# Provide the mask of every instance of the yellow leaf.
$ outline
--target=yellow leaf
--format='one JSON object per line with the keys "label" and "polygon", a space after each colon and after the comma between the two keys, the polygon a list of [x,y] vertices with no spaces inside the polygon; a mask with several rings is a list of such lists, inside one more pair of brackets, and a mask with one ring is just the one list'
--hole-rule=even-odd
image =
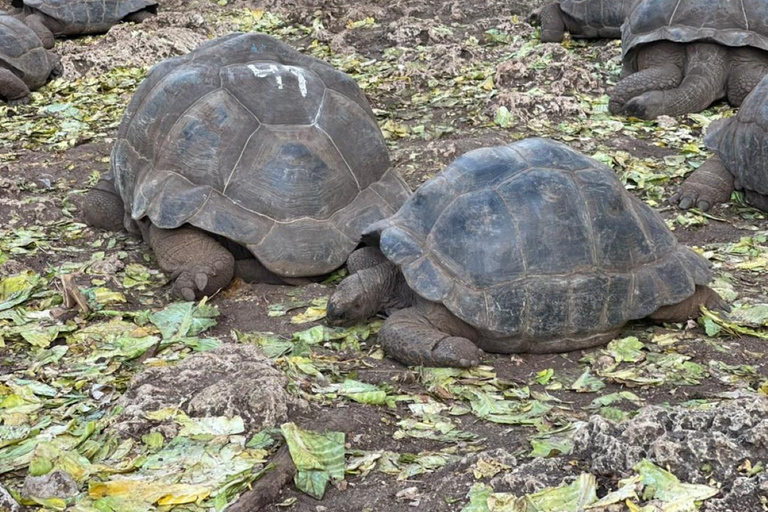
{"label": "yellow leaf", "polygon": [[210,495],[210,490],[201,486],[178,484],[170,487],[174,490],[158,500],[158,505],[173,505],[187,503],[199,502]]}
{"label": "yellow leaf", "polygon": [[122,496],[129,495],[138,500],[148,503],[157,503],[161,505],[170,505],[197,502],[209,496],[211,490],[202,485],[175,484],[159,481],[150,482],[141,480],[122,479],[90,484],[88,494],[93,500],[109,496]]}
{"label": "yellow leaf", "polygon": [[295,315],[291,318],[291,323],[296,324],[301,324],[316,321],[321,319],[326,316],[326,307],[309,307],[302,313]]}

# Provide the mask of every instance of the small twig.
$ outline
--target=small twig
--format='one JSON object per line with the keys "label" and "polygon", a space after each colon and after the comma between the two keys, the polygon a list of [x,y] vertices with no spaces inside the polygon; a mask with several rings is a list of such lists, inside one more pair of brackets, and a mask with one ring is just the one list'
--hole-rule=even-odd
{"label": "small twig", "polygon": [[85,314],[90,313],[91,309],[88,305],[86,299],[80,291],[74,281],[74,275],[70,274],[65,274],[60,277],[62,285],[64,301],[64,306],[67,308],[72,308],[76,306]]}
{"label": "small twig", "polygon": [[255,512],[275,502],[283,487],[293,479],[296,472],[296,468],[291,458],[287,445],[283,445],[277,452],[259,479],[252,485],[251,489],[242,494],[236,502],[227,507],[226,512]]}

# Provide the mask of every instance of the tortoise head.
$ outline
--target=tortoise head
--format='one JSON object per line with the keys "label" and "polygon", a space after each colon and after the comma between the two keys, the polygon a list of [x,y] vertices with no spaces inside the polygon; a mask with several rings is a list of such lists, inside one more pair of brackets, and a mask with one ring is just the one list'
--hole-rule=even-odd
{"label": "tortoise head", "polygon": [[403,279],[398,267],[391,262],[387,261],[371,267],[362,269],[343,280],[337,287],[336,291],[329,300],[326,316],[329,325],[348,325],[369,318],[397,300],[398,292],[398,285]]}
{"label": "tortoise head", "polygon": [[374,315],[381,309],[383,301],[374,275],[369,271],[373,269],[364,269],[346,278],[340,283],[328,302],[326,317],[328,324],[334,326],[350,325],[368,318]]}

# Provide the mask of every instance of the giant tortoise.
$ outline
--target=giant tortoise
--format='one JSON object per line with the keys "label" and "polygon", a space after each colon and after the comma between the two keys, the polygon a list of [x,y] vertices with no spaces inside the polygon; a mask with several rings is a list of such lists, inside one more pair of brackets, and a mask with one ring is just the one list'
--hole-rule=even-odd
{"label": "giant tortoise", "polygon": [[25,21],[39,36],[47,48],[53,48],[55,36],[72,36],[105,33],[114,25],[122,21],[142,22],[156,13],[157,2],[153,0],[12,0],[13,7],[22,9]]}
{"label": "giant tortoise", "polygon": [[363,228],[396,212],[411,191],[391,167],[386,144],[366,97],[351,78],[322,61],[302,54],[273,38],[259,33],[236,33],[208,42],[185,56],[171,58],[155,66],[133,96],[120,125],[108,175],[86,197],[85,220],[94,227],[138,229],[155,252],[159,265],[175,278],[175,291],[187,300],[214,292],[230,283],[236,267],[252,280],[296,283],[295,279],[323,275],[341,266],[360,241]]}
{"label": "giant tortoise", "polygon": [[764,0],[642,0],[632,11],[622,29],[623,77],[612,91],[609,107],[612,113],[652,119],[660,115],[674,116],[703,110],[725,96],[730,104],[738,106],[768,71],[768,3]]}
{"label": "giant tortoise", "polygon": [[605,38],[617,39],[621,37],[621,26],[633,7],[639,0],[559,0],[546,4],[532,13],[530,21],[538,21],[541,27],[541,42],[562,42],[566,30],[575,38],[586,38],[590,39]]}
{"label": "giant tortoise", "polygon": [[0,12],[0,97],[11,105],[21,104],[29,102],[30,92],[44,85],[49,79],[54,78],[62,73],[62,68],[58,57],[45,49],[36,34],[22,22],[10,15]]}
{"label": "giant tortoise", "polygon": [[705,211],[715,204],[728,201],[734,189],[744,191],[747,202],[759,209],[768,212],[768,75],[753,90],[745,100],[736,116],[716,121],[709,126],[705,139],[706,146],[716,154],[701,166],[685,181],[680,190],[671,200],[682,208],[686,209],[695,206]]}
{"label": "giant tortoise", "polygon": [[386,353],[405,364],[466,367],[478,364],[483,350],[500,353],[542,353],[570,351],[602,344],[613,338],[627,321],[647,317],[663,321],[680,321],[697,316],[699,305],[725,307],[717,293],[706,286],[712,278],[707,260],[679,244],[660,216],[628,192],[610,169],[560,143],[545,139],[527,139],[510,145],[479,149],[466,153],[425,184],[394,215],[371,226],[366,233],[379,238],[380,249],[389,261],[356,272],[341,282],[328,304],[327,319],[332,324],[342,324],[370,316],[380,310],[397,310],[387,318],[377,335]]}

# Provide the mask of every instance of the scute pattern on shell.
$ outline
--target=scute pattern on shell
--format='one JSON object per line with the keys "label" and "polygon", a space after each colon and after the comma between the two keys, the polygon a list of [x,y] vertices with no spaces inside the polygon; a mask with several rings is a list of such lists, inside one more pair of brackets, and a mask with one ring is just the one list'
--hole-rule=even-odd
{"label": "scute pattern on shell", "polygon": [[584,37],[591,38],[619,38],[621,34],[621,26],[626,16],[627,5],[637,0],[560,0],[560,5],[562,12],[583,23],[579,26]]}
{"label": "scute pattern on shell", "polygon": [[622,47],[625,66],[635,69],[635,50],[641,45],[664,40],[682,43],[697,41],[709,41],[732,47],[748,46],[768,51],[768,3],[764,0],[733,0],[725,2],[721,0],[642,0],[633,10],[622,28]]}
{"label": "scute pattern on shell", "polygon": [[705,142],[708,148],[716,152],[742,188],[757,192],[763,195],[768,195],[768,138],[768,75],[753,90],[744,101],[735,117],[717,121],[711,124],[705,137]]}
{"label": "scute pattern on shell", "polygon": [[132,98],[120,127],[111,165],[117,187],[133,220],[147,216],[160,228],[175,228],[187,223],[245,245],[270,271],[283,276],[308,276],[324,274],[340,266],[358,243],[364,227],[394,213],[411,193],[405,183],[391,168],[386,145],[373,114],[362,92],[351,78],[326,63],[301,53],[269,36],[251,33],[229,35],[205,44],[186,56],[169,59],[155,66]]}
{"label": "scute pattern on shell", "polygon": [[22,76],[24,81],[31,89],[35,89],[45,84],[52,68],[47,52],[43,47],[39,38],[27,25],[13,17],[0,14],[0,67],[6,67],[11,70],[16,71]]}
{"label": "scute pattern on shell", "polygon": [[[109,28],[118,23],[126,17],[145,8],[157,6],[157,2],[153,0],[23,0],[24,5],[30,8],[35,9],[63,23],[63,29],[53,35],[75,35],[107,32]],[[17,0],[20,4],[22,0]]]}
{"label": "scute pattern on shell", "polygon": [[414,193],[396,215],[369,228],[380,236],[380,247],[387,257],[400,266],[410,287],[424,298],[444,304],[454,315],[478,329],[500,335],[542,339],[611,331],[627,321],[644,317],[664,305],[675,304],[692,295],[697,284],[706,284],[711,278],[707,261],[679,244],[657,213],[627,192],[610,169],[560,143],[544,139],[529,139],[506,146],[478,149],[463,155]]}

